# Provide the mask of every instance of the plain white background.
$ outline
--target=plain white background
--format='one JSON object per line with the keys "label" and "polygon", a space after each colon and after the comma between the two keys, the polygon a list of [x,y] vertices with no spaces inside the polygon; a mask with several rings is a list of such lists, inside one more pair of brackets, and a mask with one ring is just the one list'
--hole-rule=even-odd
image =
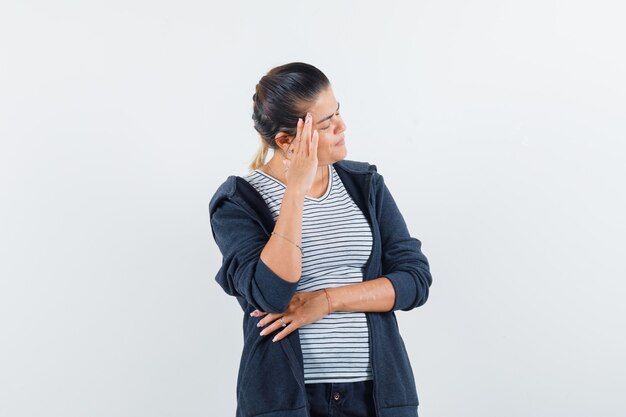
{"label": "plain white background", "polygon": [[421,240],[434,275],[430,299],[422,308],[397,314],[415,373],[422,417],[623,416],[626,373],[624,232],[626,162],[624,8],[621,2],[539,0],[379,2],[347,1],[288,2],[127,1],[3,1],[0,10],[0,181],[1,191],[0,258],[0,415],[9,417],[234,416],[235,386],[241,344],[241,308],[213,280],[222,259],[210,233],[207,202],[228,175],[243,175],[260,142],[250,120],[255,83],[272,67],[292,61],[312,62],[330,78],[347,127],[348,158],[376,164],[397,201],[413,235]]}

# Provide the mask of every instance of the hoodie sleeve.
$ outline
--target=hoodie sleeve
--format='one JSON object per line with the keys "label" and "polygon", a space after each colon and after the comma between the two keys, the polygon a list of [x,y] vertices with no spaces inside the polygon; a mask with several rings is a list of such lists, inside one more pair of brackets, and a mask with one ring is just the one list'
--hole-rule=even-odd
{"label": "hoodie sleeve", "polygon": [[297,282],[293,283],[286,281],[276,274],[260,259],[260,255],[269,238],[259,223],[254,220],[242,207],[226,198],[214,211],[210,217],[210,222],[213,236],[223,256],[222,265],[215,278],[227,294],[243,298],[256,309],[270,313],[284,312],[296,291]]}
{"label": "hoodie sleeve", "polygon": [[427,259],[421,250],[421,241],[410,235],[403,217],[398,208],[395,201],[385,183],[382,175],[375,171],[373,180],[376,193],[376,212],[380,230],[382,246],[382,275],[388,278],[394,286],[396,296],[392,311],[399,310],[407,311],[423,305],[427,300],[432,279]]}

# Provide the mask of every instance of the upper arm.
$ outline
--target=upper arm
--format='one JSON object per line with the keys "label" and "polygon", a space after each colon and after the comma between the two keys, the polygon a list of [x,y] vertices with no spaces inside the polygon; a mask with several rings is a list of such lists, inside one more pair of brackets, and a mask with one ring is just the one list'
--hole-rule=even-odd
{"label": "upper arm", "polygon": [[286,309],[294,294],[297,287],[297,282],[292,283],[283,279],[272,271],[259,257],[269,238],[261,225],[254,219],[239,205],[229,200],[225,200],[214,211],[210,218],[210,222],[213,235],[223,257],[222,264],[215,278],[227,294],[242,297],[256,309],[267,312],[281,312]]}

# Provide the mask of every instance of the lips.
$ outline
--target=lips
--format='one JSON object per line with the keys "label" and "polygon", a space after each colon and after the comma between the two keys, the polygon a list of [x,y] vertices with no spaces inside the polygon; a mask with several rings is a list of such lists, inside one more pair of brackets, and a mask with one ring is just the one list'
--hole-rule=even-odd
{"label": "lips", "polygon": [[343,138],[338,142],[336,144],[337,146],[342,145],[345,143],[345,137],[341,137]]}

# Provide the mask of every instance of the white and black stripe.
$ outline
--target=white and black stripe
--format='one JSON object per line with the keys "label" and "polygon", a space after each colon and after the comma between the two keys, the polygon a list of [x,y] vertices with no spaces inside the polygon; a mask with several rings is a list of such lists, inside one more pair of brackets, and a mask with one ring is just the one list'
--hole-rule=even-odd
{"label": "white and black stripe", "polygon": [[[302,226],[302,275],[296,291],[313,291],[355,283],[363,282],[362,268],[369,258],[372,247],[371,229],[364,215],[346,191],[342,182],[332,165],[328,165],[330,180],[325,194],[319,198],[305,196]],[[364,312],[335,312],[314,323],[301,327],[299,331],[304,363],[305,383],[338,382],[355,382],[373,379],[369,357],[368,326]],[[280,210],[283,194],[286,186],[279,181],[260,170],[255,170],[243,177],[262,195],[276,220]]]}

